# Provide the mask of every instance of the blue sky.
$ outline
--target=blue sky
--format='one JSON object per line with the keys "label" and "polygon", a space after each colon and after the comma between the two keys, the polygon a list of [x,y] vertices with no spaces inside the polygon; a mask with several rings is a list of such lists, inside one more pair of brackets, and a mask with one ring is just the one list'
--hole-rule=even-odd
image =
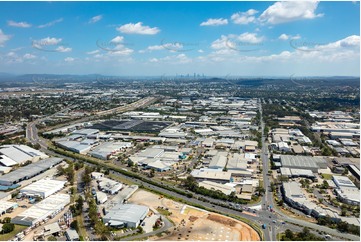
{"label": "blue sky", "polygon": [[99,74],[129,76],[190,74],[197,73],[208,75],[279,76],[349,75],[360,76],[360,2],[292,2],[95,2],[0,2],[0,72],[14,73]]}

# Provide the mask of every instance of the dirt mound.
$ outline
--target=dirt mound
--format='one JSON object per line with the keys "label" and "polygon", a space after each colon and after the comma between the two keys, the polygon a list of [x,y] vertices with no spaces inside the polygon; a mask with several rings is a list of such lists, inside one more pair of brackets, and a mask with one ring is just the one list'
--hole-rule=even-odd
{"label": "dirt mound", "polygon": [[195,216],[190,216],[189,219],[192,223],[193,222],[197,220],[199,218]]}
{"label": "dirt mound", "polygon": [[236,225],[236,221],[229,219],[227,219],[227,218],[212,214],[209,214],[207,218],[208,219],[215,222],[223,224],[229,226],[234,227]]}

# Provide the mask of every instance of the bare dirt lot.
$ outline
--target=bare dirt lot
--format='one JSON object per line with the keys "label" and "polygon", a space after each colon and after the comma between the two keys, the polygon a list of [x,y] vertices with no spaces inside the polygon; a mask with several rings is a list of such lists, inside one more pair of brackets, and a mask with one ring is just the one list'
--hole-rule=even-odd
{"label": "bare dirt lot", "polygon": [[260,239],[256,231],[254,230],[248,225],[242,222],[225,216],[213,213],[193,207],[161,197],[158,195],[142,190],[138,190],[129,201],[131,203],[141,204],[156,209],[160,207],[167,210],[171,213],[168,217],[176,225],[171,229],[171,233],[162,238],[156,237],[148,238],[151,240],[162,240],[166,241],[185,240],[230,241],[259,241]]}

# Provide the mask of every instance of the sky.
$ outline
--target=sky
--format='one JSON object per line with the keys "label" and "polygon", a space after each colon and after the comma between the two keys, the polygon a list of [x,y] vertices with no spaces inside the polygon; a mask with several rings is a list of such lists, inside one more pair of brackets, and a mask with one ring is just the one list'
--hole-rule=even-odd
{"label": "sky", "polygon": [[336,76],[360,76],[360,2],[318,2],[314,1],[262,2],[233,2],[0,2],[0,72],[19,74],[94,74],[127,76],[190,75],[197,74],[211,76]]}

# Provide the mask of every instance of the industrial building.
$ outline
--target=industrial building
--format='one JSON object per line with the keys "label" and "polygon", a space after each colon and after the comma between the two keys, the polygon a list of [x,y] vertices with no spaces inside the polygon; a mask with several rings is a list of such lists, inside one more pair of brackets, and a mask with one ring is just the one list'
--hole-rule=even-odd
{"label": "industrial building", "polygon": [[64,160],[61,158],[46,158],[48,159],[39,160],[38,162],[27,165],[28,166],[21,167],[16,170],[2,176],[0,176],[0,185],[9,186],[10,186],[19,182],[23,180],[29,179],[49,169],[62,162]]}
{"label": "industrial building", "polygon": [[311,215],[317,218],[320,217],[328,216],[333,220],[339,220],[339,217],[337,213],[331,210],[322,208],[315,203],[309,201],[307,197],[303,192],[299,183],[295,182],[283,182],[282,185],[283,197],[285,201],[286,202],[291,206],[299,210],[303,211],[306,215]]}
{"label": "industrial building", "polygon": [[145,206],[138,205],[132,204],[121,204],[119,203],[112,208],[108,212],[103,218],[103,222],[109,226],[114,227],[126,227],[135,228],[139,226],[141,222],[145,219],[149,211],[149,208]]}
{"label": "industrial building", "polygon": [[91,174],[91,178],[94,179],[98,180],[103,177],[104,177],[104,173],[96,172],[92,172]]}
{"label": "industrial building", "polygon": [[65,234],[67,241],[80,241],[80,239],[79,235],[76,230],[69,228],[65,231]]}
{"label": "industrial building", "polygon": [[[28,161],[36,162],[40,159],[44,159],[49,157],[47,155],[37,150],[25,145],[16,145],[10,144],[12,145],[4,145],[0,147],[0,155],[3,155],[1,159],[0,158],[0,163],[1,163],[5,162],[4,166],[11,166],[15,164],[13,162],[17,164],[22,164]],[[9,159],[5,159],[6,156]],[[5,164],[10,164],[8,165]]]}
{"label": "industrial building", "polygon": [[122,189],[123,185],[120,183],[116,181],[103,177],[102,177],[98,179],[98,186],[99,190],[106,192],[113,195],[114,194],[115,194],[120,190]]}
{"label": "industrial building", "polygon": [[342,202],[353,205],[359,205],[360,203],[360,191],[350,179],[346,176],[333,176],[332,179],[336,185],[335,192],[339,200]]}
{"label": "industrial building", "polygon": [[105,142],[98,146],[93,149],[89,154],[90,155],[96,158],[106,160],[110,158],[111,156],[116,154],[122,150],[128,148],[132,147],[132,143],[130,142]]}
{"label": "industrial building", "polygon": [[202,168],[200,169],[194,169],[191,173],[191,175],[197,179],[197,180],[202,181],[204,180],[217,182],[220,183],[227,183],[231,181],[232,172],[223,172],[222,169],[206,169]]}
{"label": "industrial building", "polygon": [[28,197],[38,197],[45,198],[63,189],[66,182],[64,181],[55,180],[49,179],[42,179],[40,180],[35,182],[25,187],[20,190],[20,193]]}
{"label": "industrial building", "polygon": [[298,169],[290,168],[292,169],[285,167],[281,167],[280,170],[280,172],[282,176],[286,176],[292,178],[302,177],[311,179],[315,179],[316,177],[314,173],[310,170],[304,169]]}
{"label": "industrial building", "polygon": [[59,147],[81,154],[85,154],[90,151],[94,144],[90,144],[86,142],[82,142],[69,140],[60,140],[56,142]]}
{"label": "industrial building", "polygon": [[227,164],[227,170],[230,171],[243,171],[247,170],[249,158],[248,160],[245,156],[245,154],[238,154],[236,153],[232,155],[233,156],[229,158]]}
{"label": "industrial building", "polygon": [[106,202],[107,201],[107,197],[106,193],[98,191],[97,193],[96,191],[96,199],[98,204],[102,204]]}
{"label": "industrial building", "polygon": [[231,193],[236,191],[236,189],[234,187],[218,183],[210,181],[203,181],[199,183],[199,187],[203,187],[210,190],[214,190],[219,191],[227,195],[230,195]]}
{"label": "industrial building", "polygon": [[224,169],[226,167],[227,161],[227,157],[228,153],[226,152],[218,152],[216,156],[213,157],[209,165],[209,168],[212,169]]}
{"label": "industrial building", "polygon": [[14,202],[11,202],[2,200],[0,203],[0,216],[4,215],[5,214],[18,207],[18,204]]}
{"label": "industrial building", "polygon": [[70,203],[70,196],[67,194],[56,194],[48,197],[23,212],[19,214],[15,217],[11,219],[11,223],[28,226],[33,226],[48,218],[52,218],[62,210],[63,210],[66,205]]}
{"label": "industrial building", "polygon": [[327,161],[324,159],[320,157],[297,156],[288,155],[281,155],[281,161],[282,167],[292,168],[301,169],[306,169],[310,170],[315,173],[317,173],[319,168],[320,169],[326,169],[327,167]]}

